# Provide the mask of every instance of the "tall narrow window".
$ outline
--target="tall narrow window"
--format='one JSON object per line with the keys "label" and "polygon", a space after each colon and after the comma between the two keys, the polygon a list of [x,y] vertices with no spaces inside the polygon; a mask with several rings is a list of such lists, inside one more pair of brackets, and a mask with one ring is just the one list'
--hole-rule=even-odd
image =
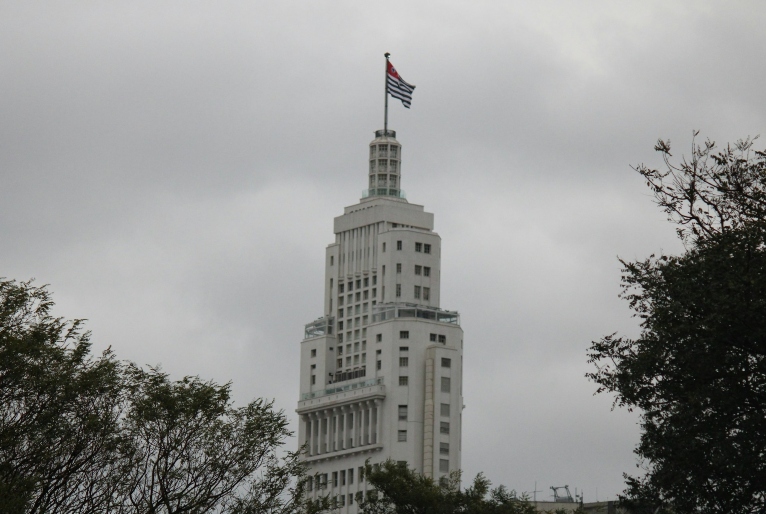
{"label": "tall narrow window", "polygon": [[396,297],[401,297],[401,284],[396,284]]}
{"label": "tall narrow window", "polygon": [[399,274],[402,272],[402,265],[401,263],[397,263],[396,266],[396,273]]}
{"label": "tall narrow window", "polygon": [[421,275],[422,273],[422,266],[418,265],[415,265],[415,270],[414,268],[415,275]]}
{"label": "tall narrow window", "polygon": [[449,417],[450,415],[450,404],[448,403],[441,403],[440,406],[440,415],[443,417]]}
{"label": "tall narrow window", "polygon": [[429,244],[424,244],[423,252],[427,254],[430,254],[431,252],[431,245]]}
{"label": "tall narrow window", "polygon": [[421,289],[421,287],[416,285],[415,287],[414,285],[414,298],[416,299],[420,299]]}
{"label": "tall narrow window", "polygon": [[428,287],[423,287],[423,300],[428,301],[430,300],[430,288]]}
{"label": "tall narrow window", "polygon": [[402,250],[402,242],[403,241],[399,240],[397,242],[397,250]]}
{"label": "tall narrow window", "polygon": [[405,430],[398,430],[398,442],[406,442],[407,440],[407,431]]}
{"label": "tall narrow window", "polygon": [[415,251],[418,252],[422,252],[422,243],[415,243]]}
{"label": "tall narrow window", "polygon": [[439,464],[439,471],[442,473],[448,473],[449,471],[449,460],[447,459],[440,459]]}
{"label": "tall narrow window", "polygon": [[443,434],[449,434],[450,432],[449,422],[440,422],[440,433]]}
{"label": "tall narrow window", "polygon": [[398,419],[401,420],[406,421],[408,417],[408,406],[406,405],[399,405],[398,408]]}
{"label": "tall narrow window", "polygon": [[449,393],[451,384],[450,377],[441,377],[441,392],[444,392]]}
{"label": "tall narrow window", "polygon": [[385,253],[386,251],[386,242],[383,242],[382,245],[382,252]]}
{"label": "tall narrow window", "polygon": [[399,376],[399,385],[402,386],[407,386],[408,384],[408,376]]}
{"label": "tall narrow window", "polygon": [[402,367],[408,367],[408,357],[400,357],[399,360],[399,366]]}
{"label": "tall narrow window", "polygon": [[440,454],[443,455],[449,455],[449,443],[443,442],[441,442],[440,445]]}
{"label": "tall narrow window", "polygon": [[423,275],[427,277],[430,276],[431,267],[424,267],[423,270]]}

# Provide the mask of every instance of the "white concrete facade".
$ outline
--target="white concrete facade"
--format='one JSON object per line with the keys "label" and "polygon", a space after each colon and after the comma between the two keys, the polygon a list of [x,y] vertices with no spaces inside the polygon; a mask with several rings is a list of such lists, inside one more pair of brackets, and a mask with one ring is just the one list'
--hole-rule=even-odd
{"label": "white concrete facade", "polygon": [[343,512],[355,513],[359,494],[367,489],[361,470],[367,460],[374,464],[390,459],[402,462],[435,479],[461,467],[462,371],[463,334],[457,312],[440,309],[441,239],[433,230],[433,216],[421,207],[407,202],[401,189],[401,147],[392,131],[378,131],[370,146],[369,188],[360,202],[347,208],[334,222],[335,241],[326,250],[324,316],[306,326],[305,337],[301,344],[300,397],[298,404],[300,444],[307,447],[306,459],[318,475],[312,486],[312,493],[337,496]]}

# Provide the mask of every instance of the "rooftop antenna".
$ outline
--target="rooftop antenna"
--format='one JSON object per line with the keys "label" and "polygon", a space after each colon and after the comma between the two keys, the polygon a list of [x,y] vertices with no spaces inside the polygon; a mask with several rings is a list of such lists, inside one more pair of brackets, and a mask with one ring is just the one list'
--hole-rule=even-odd
{"label": "rooftop antenna", "polygon": [[538,492],[542,492],[542,490],[538,490],[536,489],[537,485],[537,481],[535,481],[535,483],[533,493],[533,501],[536,502],[536,493]]}
{"label": "rooftop antenna", "polygon": [[387,126],[388,116],[388,65],[389,61],[390,53],[386,52],[384,56],[386,60],[385,72],[384,81],[384,95],[385,99],[384,108],[384,130],[383,134],[385,138],[388,136]]}

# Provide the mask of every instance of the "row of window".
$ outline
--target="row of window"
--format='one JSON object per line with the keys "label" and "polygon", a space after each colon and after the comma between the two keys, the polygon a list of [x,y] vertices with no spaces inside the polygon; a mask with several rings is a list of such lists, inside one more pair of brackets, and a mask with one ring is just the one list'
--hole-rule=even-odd
{"label": "row of window", "polygon": [[[431,342],[438,342],[446,345],[446,336],[441,334],[430,333],[429,337]],[[409,339],[409,331],[400,331],[399,338],[402,339]],[[378,342],[382,341],[382,335],[378,333]]]}
{"label": "row of window", "polygon": [[[430,254],[432,245],[427,243],[415,242],[415,251],[419,253],[423,253]],[[403,248],[403,240],[396,240],[396,250],[400,252]],[[386,244],[387,243],[383,242],[382,247],[382,252],[386,252]]]}
{"label": "row of window", "polygon": [[[428,277],[430,276],[431,268],[427,266],[415,265],[414,270],[415,275],[420,275]],[[401,275],[402,271],[402,264],[397,262],[396,267],[396,273]]]}
{"label": "row of window", "polygon": [[[364,287],[369,287],[370,281],[370,277],[366,277],[362,279],[358,279],[354,282],[353,280],[347,282],[347,284],[341,283],[338,284],[338,292],[343,293],[346,289],[350,292],[354,290],[354,284],[356,284],[356,289],[360,289]],[[372,275],[372,284],[374,287],[377,283],[377,275]],[[333,285],[333,280],[331,277],[330,282],[331,289]]]}
{"label": "row of window", "polygon": [[[374,145],[370,146],[370,157],[372,158],[376,156],[376,151],[378,156],[384,157],[388,155],[389,148],[389,144],[384,144],[380,145]],[[394,145],[390,145],[390,157],[396,158],[399,146]]]}
{"label": "row of window", "polygon": [[[446,393],[451,393],[451,381],[450,377],[441,377],[440,386],[441,392]],[[406,386],[410,385],[408,380],[410,378],[406,375],[399,375],[399,386]],[[447,404],[441,404],[444,405],[449,405]]]}

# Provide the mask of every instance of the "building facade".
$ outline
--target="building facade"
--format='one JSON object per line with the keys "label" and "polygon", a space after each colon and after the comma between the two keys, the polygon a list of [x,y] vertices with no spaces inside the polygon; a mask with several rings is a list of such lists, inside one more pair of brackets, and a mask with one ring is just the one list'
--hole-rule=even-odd
{"label": "building facade", "polygon": [[463,335],[457,312],[440,309],[441,239],[433,230],[433,215],[420,206],[406,202],[401,186],[401,148],[394,131],[379,131],[369,146],[369,186],[359,203],[344,209],[344,214],[334,219],[335,241],[326,248],[324,316],[306,326],[300,357],[299,443],[306,446],[305,458],[316,477],[311,484],[312,494],[336,496],[343,512],[355,512],[358,499],[368,489],[361,472],[366,461],[375,464],[390,459],[407,464],[419,472],[436,479],[461,468],[462,368]]}

